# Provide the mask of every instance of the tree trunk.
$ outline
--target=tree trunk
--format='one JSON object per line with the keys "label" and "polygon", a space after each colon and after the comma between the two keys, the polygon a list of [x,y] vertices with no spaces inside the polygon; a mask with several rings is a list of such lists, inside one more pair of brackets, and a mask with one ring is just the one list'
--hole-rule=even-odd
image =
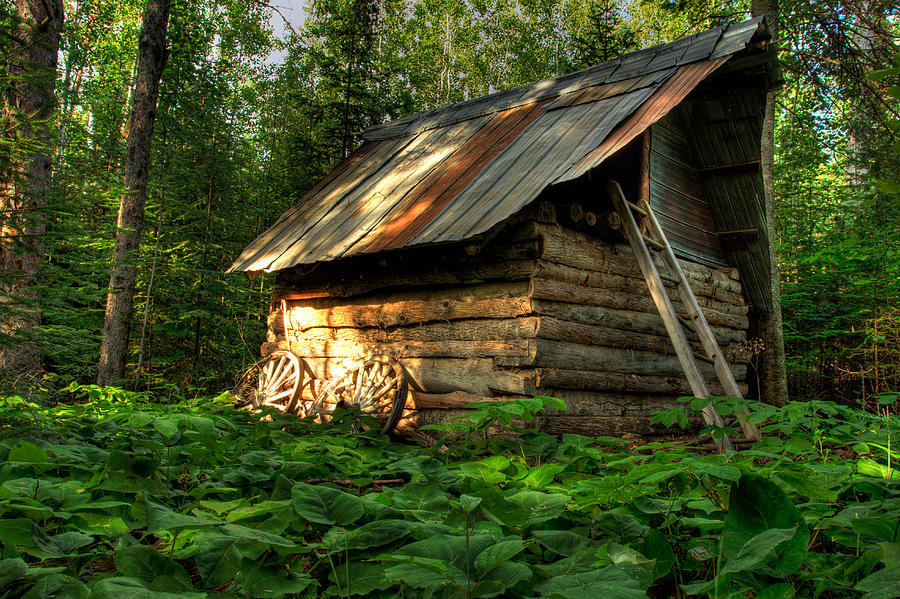
{"label": "tree trunk", "polygon": [[166,38],[171,0],[147,0],[140,36],[138,66],[124,168],[124,185],[127,191],[122,195],[118,215],[115,248],[106,309],[98,375],[98,385],[110,385],[124,377],[128,341],[133,308],[133,300],[136,281],[136,262],[144,216],[152,137],[155,122],[160,78],[167,59]]}
{"label": "tree trunk", "polygon": [[64,18],[63,0],[18,0],[16,6],[16,29],[11,42],[9,82],[3,94],[2,126],[7,164],[0,187],[0,316],[0,370],[13,375],[39,371],[41,366],[39,347],[27,336],[41,321],[35,277],[44,254],[43,237],[45,226],[42,210],[46,202],[51,172],[51,146],[49,120],[53,113],[55,101],[54,93],[61,24]]}
{"label": "tree trunk", "polygon": [[[775,90],[770,90],[767,95],[761,145],[761,166],[764,185],[772,296],[772,312],[757,314],[756,323],[757,334],[765,340],[765,349],[760,356],[758,366],[759,388],[759,397],[764,401],[777,405],[784,405],[787,401],[786,366],[785,360],[780,292],[780,276],[776,248],[774,209],[774,183],[773,178],[775,110]],[[751,0],[751,11],[754,16],[765,15],[773,44],[777,40],[779,19],[778,0]]]}

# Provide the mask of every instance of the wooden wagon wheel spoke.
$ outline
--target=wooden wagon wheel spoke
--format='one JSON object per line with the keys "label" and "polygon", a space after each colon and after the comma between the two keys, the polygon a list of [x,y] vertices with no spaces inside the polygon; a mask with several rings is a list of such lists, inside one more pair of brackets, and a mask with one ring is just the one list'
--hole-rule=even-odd
{"label": "wooden wagon wheel spoke", "polygon": [[280,362],[271,375],[272,382],[270,383],[272,386],[276,386],[282,383],[287,377],[292,375],[297,376],[295,364],[283,356],[279,362]]}
{"label": "wooden wagon wheel spoke", "polygon": [[241,377],[233,393],[241,402],[255,407],[268,406],[284,411],[294,406],[303,386],[304,370],[298,357],[291,352],[282,350],[273,352],[246,370]]}
{"label": "wooden wagon wheel spoke", "polygon": [[408,389],[408,385],[401,365],[393,359],[383,357],[349,364],[343,374],[330,381],[320,390],[310,408],[310,412],[324,414],[332,411],[341,402],[371,415],[383,423],[382,432],[390,432],[395,427],[401,416],[405,406]]}

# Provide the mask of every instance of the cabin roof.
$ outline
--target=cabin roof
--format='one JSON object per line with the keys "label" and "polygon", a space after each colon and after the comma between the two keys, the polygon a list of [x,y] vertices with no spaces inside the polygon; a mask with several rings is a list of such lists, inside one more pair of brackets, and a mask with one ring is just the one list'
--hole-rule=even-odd
{"label": "cabin roof", "polygon": [[463,240],[482,234],[524,207],[549,186],[580,177],[603,162],[676,106],[703,80],[730,58],[765,34],[761,17],[741,23],[719,27],[663,45],[635,52],[594,67],[384,123],[362,132],[364,143],[242,252],[228,271],[276,271],[294,266],[399,248]]}

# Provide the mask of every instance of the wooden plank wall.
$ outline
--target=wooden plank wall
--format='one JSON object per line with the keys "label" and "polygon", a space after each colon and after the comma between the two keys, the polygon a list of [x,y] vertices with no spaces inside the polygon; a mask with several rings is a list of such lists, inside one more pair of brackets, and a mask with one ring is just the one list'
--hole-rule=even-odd
{"label": "wooden plank wall", "polygon": [[677,256],[713,267],[723,267],[727,264],[725,255],[717,234],[717,230],[700,176],[693,162],[688,136],[681,123],[679,112],[675,110],[651,127],[650,170],[650,202]]}

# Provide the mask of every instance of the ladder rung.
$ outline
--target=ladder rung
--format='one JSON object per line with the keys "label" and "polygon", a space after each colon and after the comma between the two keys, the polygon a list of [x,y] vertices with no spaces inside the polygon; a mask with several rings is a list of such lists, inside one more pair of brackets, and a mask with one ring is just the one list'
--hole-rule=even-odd
{"label": "ladder rung", "polygon": [[709,357],[704,355],[693,352],[694,357],[697,359],[708,363],[713,364],[715,363],[715,359]]}
{"label": "ladder rung", "polygon": [[683,327],[691,331],[695,331],[696,329],[694,323],[685,318],[680,315],[676,315],[679,321]]}
{"label": "ladder rung", "polygon": [[643,216],[647,216],[648,212],[643,208],[635,204],[628,200],[625,200],[626,205],[630,207],[634,211]]}
{"label": "ladder rung", "polygon": [[653,239],[646,236],[642,236],[646,244],[650,245],[660,250],[665,249],[665,245]]}

